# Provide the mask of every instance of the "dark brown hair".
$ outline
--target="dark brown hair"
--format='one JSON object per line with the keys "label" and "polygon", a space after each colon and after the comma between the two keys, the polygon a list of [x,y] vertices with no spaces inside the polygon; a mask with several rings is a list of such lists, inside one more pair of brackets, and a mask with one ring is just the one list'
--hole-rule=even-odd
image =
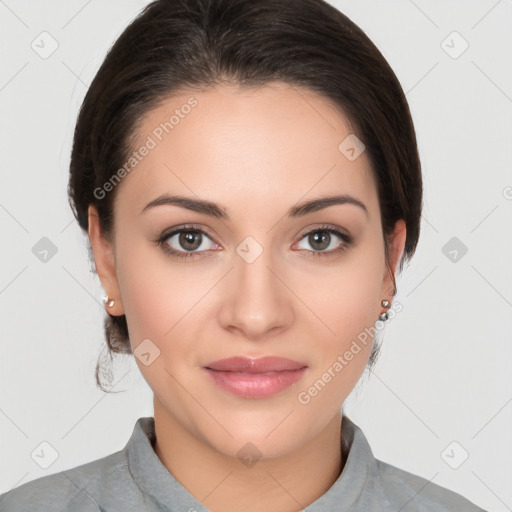
{"label": "dark brown hair", "polygon": [[[229,83],[255,88],[273,81],[280,81],[318,93],[344,114],[354,134],[365,144],[378,188],[386,262],[389,270],[388,238],[398,219],[404,219],[407,231],[405,249],[399,264],[399,272],[415,252],[419,237],[422,202],[422,178],[415,133],[408,105],[399,81],[381,53],[361,29],[334,7],[322,0],[157,0],[146,6],[124,31],[110,49],[89,88],[79,113],[73,139],[68,190],[70,205],[81,228],[88,232],[87,208],[91,203],[97,208],[103,234],[111,241],[113,233],[113,201],[116,188],[99,199],[94,192],[109,180],[123,164],[131,151],[137,124],[143,116],[168,97],[186,90],[203,90],[214,84]],[[131,353],[125,316],[108,316],[105,320],[105,334],[109,353]],[[370,367],[375,363],[380,346],[374,343],[369,362]],[[96,368],[96,381],[103,390],[99,377],[100,361]]]}

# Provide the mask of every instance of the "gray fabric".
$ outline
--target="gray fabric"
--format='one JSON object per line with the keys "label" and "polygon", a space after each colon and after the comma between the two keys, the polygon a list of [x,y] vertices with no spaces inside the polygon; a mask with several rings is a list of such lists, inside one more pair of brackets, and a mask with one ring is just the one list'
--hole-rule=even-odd
{"label": "gray fabric", "polygon": [[[153,416],[137,419],[132,435],[124,449],[105,457],[77,467],[30,481],[0,496],[0,512],[65,512],[69,511],[90,512],[130,512],[140,511],[209,512],[206,508],[187,491],[167,470],[153,450],[155,436]],[[371,512],[449,512],[485,512],[460,495],[374,458],[370,447],[361,429],[347,417],[343,416],[342,450],[348,452],[341,475],[326,493],[304,509],[308,512],[332,511]]]}

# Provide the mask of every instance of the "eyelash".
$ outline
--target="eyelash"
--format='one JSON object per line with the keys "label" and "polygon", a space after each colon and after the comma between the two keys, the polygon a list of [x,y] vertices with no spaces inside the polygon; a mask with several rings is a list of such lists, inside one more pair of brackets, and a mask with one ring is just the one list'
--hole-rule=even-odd
{"label": "eyelash", "polygon": [[[162,248],[162,250],[171,256],[176,258],[185,260],[190,258],[203,257],[198,255],[207,251],[201,251],[191,252],[177,251],[169,247],[165,242],[174,235],[184,232],[189,232],[200,233],[211,239],[211,236],[198,226],[192,224],[182,226],[169,232],[164,232],[156,242],[157,246]],[[329,257],[344,251],[350,247],[353,243],[352,237],[333,228],[327,225],[323,225],[315,228],[305,233],[300,239],[300,241],[312,233],[321,232],[325,232],[335,235],[344,241],[338,248],[328,251],[314,251],[306,250],[308,256],[315,257]]]}

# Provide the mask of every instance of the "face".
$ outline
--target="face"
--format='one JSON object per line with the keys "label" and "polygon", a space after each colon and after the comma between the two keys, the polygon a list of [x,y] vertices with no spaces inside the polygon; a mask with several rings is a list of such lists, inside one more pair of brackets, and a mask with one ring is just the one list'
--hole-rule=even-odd
{"label": "face", "polygon": [[[173,97],[141,119],[134,147],[141,157],[117,186],[114,206],[115,240],[110,247],[98,238],[97,222],[90,208],[90,233],[98,272],[106,292],[117,301],[110,314],[126,315],[132,349],[147,355],[135,360],[155,396],[155,408],[207,446],[233,458],[246,441],[256,445],[264,457],[272,458],[298,450],[339,418],[340,407],[361,376],[370,354],[372,339],[353,347],[361,332],[372,328],[383,309],[380,303],[385,298],[392,301],[393,283],[386,267],[377,189],[365,151],[359,157],[338,147],[351,133],[347,120],[320,95],[280,83],[274,83],[254,90],[222,85],[203,92],[192,92]],[[289,367],[276,368],[275,360],[255,374],[247,374],[248,368],[213,362],[234,357],[254,358],[273,357],[294,361]],[[216,204],[217,216],[164,201],[149,204],[167,194]],[[404,221],[399,221],[391,246],[392,268],[396,269],[405,239]],[[299,208],[306,203],[331,196],[348,196],[356,201],[319,208]]]}

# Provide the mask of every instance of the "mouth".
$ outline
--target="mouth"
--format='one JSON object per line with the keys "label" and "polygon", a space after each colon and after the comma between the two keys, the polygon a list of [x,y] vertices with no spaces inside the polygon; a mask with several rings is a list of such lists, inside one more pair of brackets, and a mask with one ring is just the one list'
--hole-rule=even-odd
{"label": "mouth", "polygon": [[203,367],[215,384],[234,395],[245,398],[263,398],[272,396],[286,389],[299,381],[305,373],[308,368],[307,364],[280,357],[264,357],[257,359],[242,357],[235,357],[211,362]]}

